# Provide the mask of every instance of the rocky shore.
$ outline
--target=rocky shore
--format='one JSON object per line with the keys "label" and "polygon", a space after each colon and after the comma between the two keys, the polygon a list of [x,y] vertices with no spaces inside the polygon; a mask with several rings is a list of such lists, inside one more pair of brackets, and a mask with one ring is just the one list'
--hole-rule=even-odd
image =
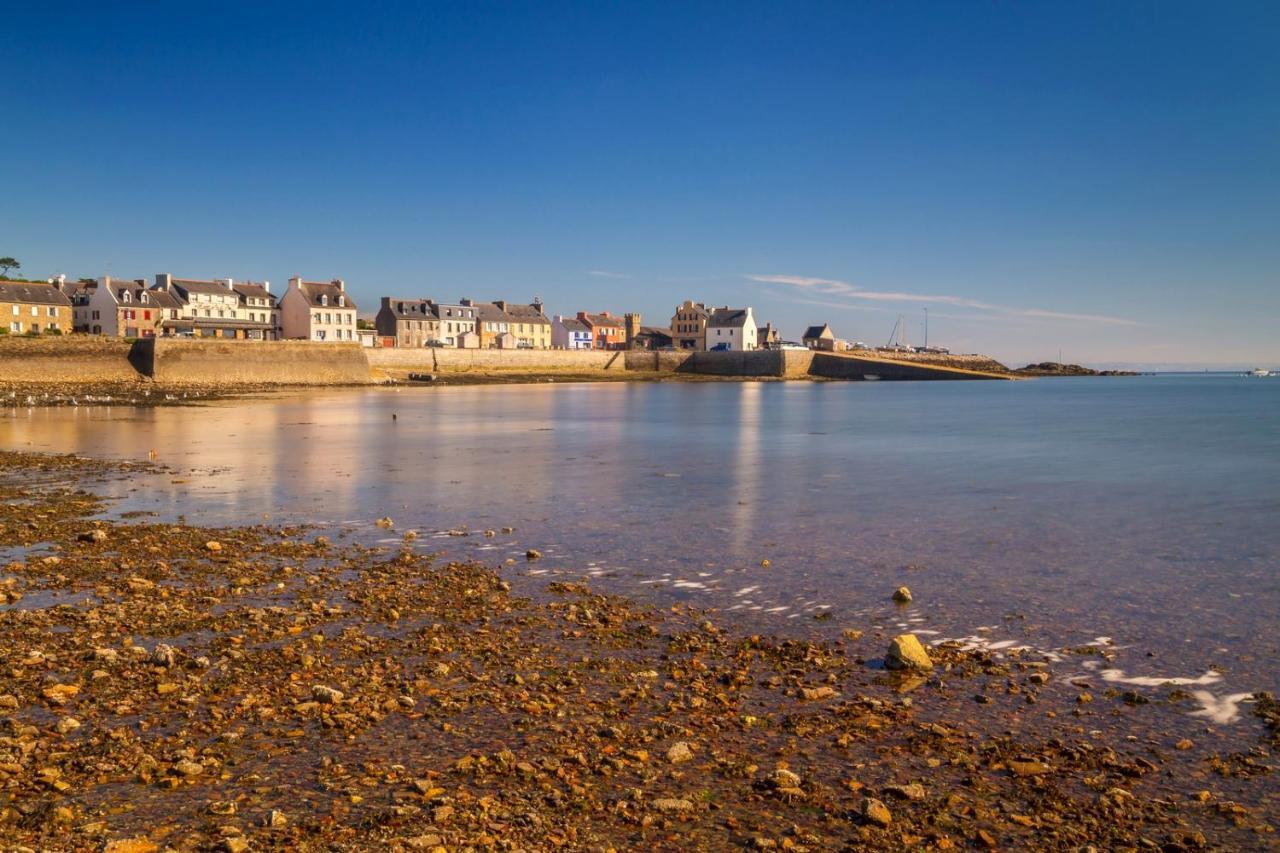
{"label": "rocky shore", "polygon": [[0,452],[0,542],[7,563],[0,575],[0,834],[6,849],[139,851],[176,850],[816,850],[1010,848],[1047,850],[1240,849],[1273,846],[1275,702],[1264,696],[1255,704],[1269,732],[1245,753],[1202,754],[1195,743],[1131,736],[1093,709],[1123,714],[1139,700],[1079,692],[1074,709],[1046,710],[1054,675],[1043,661],[883,637],[852,623],[833,641],[743,635],[710,614],[683,607],[658,610],[565,581],[535,588],[518,571],[536,552],[495,565],[442,562],[416,549],[416,534],[379,521],[401,544],[371,549],[303,528],[262,525],[218,529],[110,516],[92,485],[112,477],[146,477],[146,467]]}
{"label": "rocky shore", "polygon": [[1029,365],[1011,371],[1017,375],[1046,377],[1051,376],[1134,376],[1139,374],[1130,371],[1112,370],[1096,370],[1076,364],[1067,364],[1055,362],[1042,362]]}

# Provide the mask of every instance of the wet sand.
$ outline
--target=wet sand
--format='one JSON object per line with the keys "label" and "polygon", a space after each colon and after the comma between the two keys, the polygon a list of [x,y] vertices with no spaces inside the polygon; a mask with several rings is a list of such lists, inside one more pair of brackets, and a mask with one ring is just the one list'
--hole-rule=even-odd
{"label": "wet sand", "polygon": [[[519,563],[442,562],[420,552],[411,533],[383,523],[404,545],[360,546],[295,525],[212,528],[115,517],[93,490],[113,478],[146,478],[146,466],[4,452],[0,457],[0,543],[8,561],[0,578],[0,715],[0,836],[11,846],[58,850],[441,849],[955,849],[961,847],[1060,849],[1274,848],[1275,704],[1263,696],[1246,711],[1259,715],[1256,744],[1230,753],[1163,734],[1146,695],[1099,675],[1062,686],[1058,663],[1038,653],[954,643],[931,647],[932,671],[895,673],[882,665],[889,638],[868,625],[842,624],[839,639],[823,641],[743,634],[721,615],[682,605],[661,609],[594,593],[586,584],[524,577]],[[1103,643],[1064,651],[1073,670],[1105,672],[1108,650]],[[1196,688],[1167,685],[1168,702]]]}

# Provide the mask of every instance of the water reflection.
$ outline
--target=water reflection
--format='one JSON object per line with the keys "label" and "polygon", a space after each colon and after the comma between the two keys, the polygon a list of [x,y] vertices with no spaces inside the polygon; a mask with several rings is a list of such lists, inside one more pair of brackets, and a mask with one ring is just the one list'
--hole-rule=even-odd
{"label": "water reflection", "polygon": [[433,546],[494,561],[532,546],[549,554],[538,570],[600,573],[611,590],[687,599],[811,627],[799,617],[827,603],[842,620],[891,618],[886,592],[906,581],[917,591],[918,607],[908,617],[950,636],[969,636],[992,624],[1015,636],[988,638],[1051,647],[1107,634],[1124,644],[1178,656],[1181,672],[1223,665],[1275,687],[1275,677],[1250,647],[1275,648],[1280,594],[1280,435],[1264,426],[1280,422],[1280,384],[1147,378],[1106,382],[879,384],[624,384],[348,390],[165,409],[87,408],[7,410],[0,419],[0,446],[143,460],[150,450],[183,474],[143,480],[118,505],[211,524],[273,520],[357,523],[357,536],[384,537],[369,524],[382,515],[423,531],[517,527],[513,537],[430,540]]}

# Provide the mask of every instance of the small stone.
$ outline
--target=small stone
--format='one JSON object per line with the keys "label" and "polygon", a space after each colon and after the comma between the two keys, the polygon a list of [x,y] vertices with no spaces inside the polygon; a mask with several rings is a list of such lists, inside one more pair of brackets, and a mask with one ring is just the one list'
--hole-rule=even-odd
{"label": "small stone", "polygon": [[433,820],[437,823],[443,823],[447,822],[454,812],[453,806],[443,805],[436,808],[432,811]]}
{"label": "small stone", "polygon": [[143,836],[116,840],[107,842],[103,849],[103,853],[155,853],[160,849],[158,845]]}
{"label": "small stone", "polygon": [[315,700],[324,704],[336,704],[341,702],[345,695],[340,691],[324,685],[316,685],[312,687],[312,695]]}
{"label": "small stone", "polygon": [[915,669],[927,671],[932,669],[933,664],[927,653],[915,635],[909,633],[896,636],[890,644],[885,663],[887,668],[896,670],[909,669]]}
{"label": "small stone", "polygon": [[173,771],[178,775],[190,778],[201,775],[205,769],[201,764],[188,760],[184,760],[176,763],[173,767]]}
{"label": "small stone", "polygon": [[393,520],[388,516],[377,519],[375,523],[379,528],[388,529],[392,528],[394,524]]}
{"label": "small stone", "polygon": [[877,799],[868,797],[862,800],[858,807],[858,815],[866,822],[882,827],[888,827],[892,821],[891,813],[884,803]]}
{"label": "small stone", "polygon": [[802,698],[809,701],[814,701],[831,698],[837,695],[837,691],[832,687],[823,685],[815,688],[801,688],[801,694]]}
{"label": "small stone", "polygon": [[287,816],[282,812],[274,809],[269,812],[264,821],[265,826],[272,828],[282,828],[288,824]]}
{"label": "small stone", "polygon": [[527,560],[532,561],[540,559],[542,556],[541,552],[535,549],[528,549],[525,556]]}
{"label": "small stone", "polygon": [[845,639],[854,640],[862,639],[863,631],[858,629],[845,629],[842,631],[842,635]]}
{"label": "small stone", "polygon": [[799,775],[789,770],[780,768],[774,771],[770,777],[770,781],[776,788],[789,788],[796,789],[800,788],[802,780]]}
{"label": "small stone", "polygon": [[673,744],[668,750],[666,754],[667,760],[674,764],[678,764],[692,760],[694,756],[690,745],[686,742],[681,741]]}
{"label": "small stone", "polygon": [[166,644],[158,644],[150,655],[151,662],[156,665],[166,667],[172,667],[176,664],[178,653],[175,648]]}
{"label": "small stone", "polygon": [[227,853],[243,853],[249,849],[250,844],[246,839],[239,837],[229,837],[222,840],[221,845],[221,849]]}
{"label": "small stone", "polygon": [[209,541],[204,544],[207,551],[214,552],[220,552],[223,547],[220,542],[214,541]]}
{"label": "small stone", "polygon": [[896,603],[909,603],[914,599],[909,588],[905,586],[901,586],[893,593],[892,598]]}
{"label": "small stone", "polygon": [[19,708],[20,704],[17,698],[11,694],[0,695],[0,710],[15,710]]}
{"label": "small stone", "polygon": [[216,801],[209,804],[208,808],[209,814],[220,815],[234,815],[236,812],[236,803],[233,801]]}
{"label": "small stone", "polygon": [[1194,745],[1192,740],[1184,738],[1178,741],[1175,745],[1175,750],[1184,751],[1192,749]]}
{"label": "small stone", "polygon": [[65,704],[79,692],[79,686],[70,684],[55,684],[43,690],[42,693],[46,700],[55,705],[61,705]]}
{"label": "small stone", "polygon": [[924,799],[926,795],[925,787],[918,783],[910,783],[908,784],[897,784],[885,786],[883,789],[884,793],[893,795],[902,799],[913,801],[919,801]]}
{"label": "small stone", "polygon": [[96,543],[104,541],[108,538],[107,532],[100,528],[96,528],[82,533],[77,537],[79,541],[89,543]]}
{"label": "small stone", "polygon": [[60,719],[56,725],[56,729],[59,733],[64,735],[81,727],[81,723],[77,719],[68,716]]}
{"label": "small stone", "polygon": [[661,798],[653,801],[651,805],[655,810],[666,813],[693,811],[693,803],[687,799]]}
{"label": "small stone", "polygon": [[1049,773],[1051,769],[1048,765],[1038,761],[1029,761],[1013,760],[1008,762],[1008,766],[1010,770],[1015,776],[1024,777],[1043,775]]}
{"label": "small stone", "polygon": [[1044,684],[1048,682],[1050,677],[1047,673],[1041,672],[1037,672],[1028,676],[1028,681],[1033,684]]}

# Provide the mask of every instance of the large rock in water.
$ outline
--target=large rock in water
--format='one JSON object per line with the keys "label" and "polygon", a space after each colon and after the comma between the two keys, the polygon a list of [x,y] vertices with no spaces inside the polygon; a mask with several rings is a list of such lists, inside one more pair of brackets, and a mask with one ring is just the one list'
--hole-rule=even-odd
{"label": "large rock in water", "polygon": [[914,634],[907,633],[895,637],[890,644],[886,659],[886,666],[890,669],[900,670],[909,669],[928,671],[932,669],[933,664],[924,648]]}

